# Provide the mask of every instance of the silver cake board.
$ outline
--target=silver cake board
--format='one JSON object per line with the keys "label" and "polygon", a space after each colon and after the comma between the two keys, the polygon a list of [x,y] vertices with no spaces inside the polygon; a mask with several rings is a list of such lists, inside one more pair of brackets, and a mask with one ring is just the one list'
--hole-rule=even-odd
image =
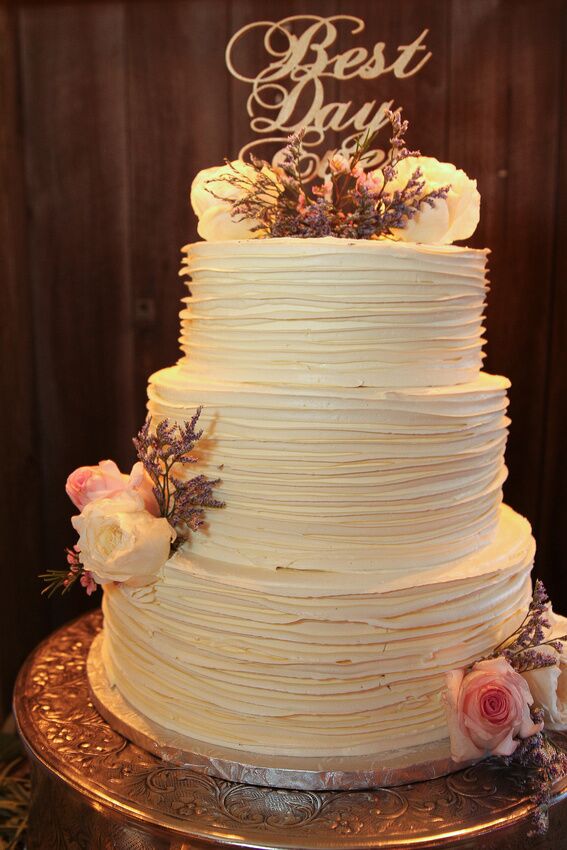
{"label": "silver cake board", "polygon": [[169,730],[155,723],[136,711],[109,681],[102,660],[102,633],[93,640],[87,661],[87,675],[91,698],[96,709],[115,731],[145,750],[167,762],[228,781],[264,786],[303,790],[350,790],[380,787],[392,787],[420,781],[429,780],[461,770],[469,764],[452,762],[447,740],[411,749],[400,749],[394,752],[360,756],[312,757],[308,758],[275,756],[213,746]]}

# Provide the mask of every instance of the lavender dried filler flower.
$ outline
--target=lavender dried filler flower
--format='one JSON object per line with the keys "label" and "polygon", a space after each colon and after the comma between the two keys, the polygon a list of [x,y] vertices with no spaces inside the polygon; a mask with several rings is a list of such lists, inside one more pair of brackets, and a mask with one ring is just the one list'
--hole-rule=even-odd
{"label": "lavender dried filler flower", "polygon": [[224,508],[224,503],[213,496],[213,488],[220,483],[220,479],[210,480],[203,474],[187,479],[179,477],[176,467],[190,465],[197,462],[197,458],[192,454],[203,432],[195,429],[203,409],[199,407],[191,419],[184,425],[172,424],[166,418],[157,425],[155,432],[151,432],[151,417],[147,418],[137,437],[133,439],[137,454],[153,484],[153,491],[161,516],[166,518],[178,534],[172,546],[174,552],[188,536],[190,531],[197,531],[205,521],[205,508]]}
{"label": "lavender dried filler flower", "polygon": [[551,639],[544,639],[551,628],[549,617],[550,603],[548,595],[542,582],[538,579],[535,584],[532,598],[526,616],[518,628],[507,638],[499,644],[487,658],[504,657],[516,672],[523,673],[536,669],[553,666],[557,663],[555,655],[549,652],[551,648],[558,653],[562,652],[564,642],[567,642],[567,635]]}
{"label": "lavender dried filler flower", "polygon": [[[544,732],[540,732],[521,741],[513,756],[504,759],[504,763],[509,766],[517,764],[526,769],[531,789],[531,799],[535,806],[532,816],[532,829],[529,836],[541,836],[546,834],[549,824],[549,808],[552,798],[553,784],[567,775],[567,756]],[[543,712],[539,709],[532,709],[532,716],[535,722],[543,722]]]}
{"label": "lavender dried filler flower", "polygon": [[420,156],[419,151],[409,151],[403,138],[409,125],[399,110],[386,112],[391,125],[390,151],[382,168],[367,173],[362,166],[378,134],[369,132],[356,138],[353,152],[349,157],[337,152],[329,160],[329,177],[321,185],[313,185],[311,195],[303,181],[300,167],[304,130],[290,136],[277,168],[255,157],[249,158],[254,174],[246,174],[226,160],[229,171],[208,181],[207,190],[213,197],[226,202],[225,197],[215,193],[214,184],[226,182],[238,190],[238,199],[231,201],[231,215],[236,221],[251,220],[256,222],[250,230],[266,237],[316,237],[333,236],[352,239],[364,239],[393,236],[395,230],[404,229],[409,221],[416,216],[424,205],[434,206],[436,200],[445,199],[450,189],[449,185],[429,190],[420,167],[414,170],[404,186],[396,183],[398,165],[407,158]]}

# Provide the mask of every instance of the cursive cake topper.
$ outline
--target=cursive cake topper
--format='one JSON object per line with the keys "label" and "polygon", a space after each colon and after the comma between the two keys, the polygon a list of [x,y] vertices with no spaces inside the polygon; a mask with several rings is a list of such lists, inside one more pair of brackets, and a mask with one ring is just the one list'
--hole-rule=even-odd
{"label": "cursive cake topper", "polygon": [[[398,56],[388,64],[385,42],[377,42],[371,50],[362,46],[352,46],[340,53],[332,49],[339,37],[339,25],[347,25],[350,35],[357,35],[365,29],[364,20],[350,15],[335,15],[326,18],[314,15],[295,15],[277,21],[257,21],[244,26],[233,35],[227,46],[225,56],[228,70],[235,78],[253,86],[246,103],[251,131],[262,136],[244,145],[239,152],[238,159],[244,159],[258,147],[268,144],[279,147],[271,162],[277,164],[281,149],[290,135],[304,128],[303,145],[305,152],[302,164],[304,178],[324,177],[330,152],[317,153],[312,149],[321,147],[327,132],[347,133],[339,148],[346,155],[352,153],[356,138],[364,131],[372,135],[389,123],[387,112],[393,108],[393,100],[379,103],[375,98],[357,106],[351,101],[325,103],[325,79],[344,81],[357,78],[371,81],[391,73],[399,80],[413,76],[421,70],[433,55],[424,43],[429,31],[425,28],[411,43],[397,46]],[[237,45],[251,38],[257,38],[263,34],[262,43],[268,62],[254,75],[239,70],[236,57]],[[368,152],[367,166],[377,165],[385,159],[385,150],[375,149]]]}

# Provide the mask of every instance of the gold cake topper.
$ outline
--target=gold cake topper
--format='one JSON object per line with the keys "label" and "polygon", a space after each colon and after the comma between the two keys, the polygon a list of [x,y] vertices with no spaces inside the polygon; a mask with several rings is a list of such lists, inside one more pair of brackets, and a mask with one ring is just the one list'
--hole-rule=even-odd
{"label": "gold cake topper", "polygon": [[[335,15],[326,18],[314,15],[294,15],[278,21],[257,21],[244,26],[233,35],[227,46],[225,55],[227,68],[235,78],[253,86],[246,103],[251,130],[261,137],[244,144],[237,157],[244,159],[258,147],[268,144],[279,146],[271,162],[277,164],[279,154],[289,135],[305,127],[303,146],[307,150],[303,163],[305,180],[324,176],[330,151],[315,152],[323,143],[327,132],[347,133],[341,144],[341,151],[347,155],[351,151],[355,138],[365,131],[373,134],[389,122],[386,112],[394,107],[392,99],[380,103],[374,98],[357,107],[352,101],[326,102],[324,79],[343,81],[357,78],[370,81],[391,73],[399,80],[415,76],[433,56],[425,43],[429,29],[424,29],[411,43],[397,46],[398,55],[389,65],[385,57],[386,44],[378,41],[371,50],[358,44],[338,53],[331,50],[339,38],[339,24],[346,23],[352,36],[365,30],[365,22],[360,18],[349,15]],[[240,71],[236,65],[235,47],[249,37],[259,36],[262,32],[267,64],[254,76]],[[366,161],[369,168],[384,161],[385,151],[377,149],[371,151]]]}

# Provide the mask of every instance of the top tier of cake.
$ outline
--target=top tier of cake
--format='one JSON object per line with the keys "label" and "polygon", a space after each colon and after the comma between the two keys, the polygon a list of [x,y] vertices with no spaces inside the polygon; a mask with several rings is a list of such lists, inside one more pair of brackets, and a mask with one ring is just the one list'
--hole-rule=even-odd
{"label": "top tier of cake", "polygon": [[187,359],[180,362],[205,379],[276,385],[347,387],[408,387],[451,386],[476,380],[482,365],[482,321],[486,291],[486,250],[401,243],[384,240],[347,240],[329,237],[316,239],[247,240],[219,243],[202,242],[185,247],[184,271],[192,277],[190,305],[183,310],[181,343]]}

